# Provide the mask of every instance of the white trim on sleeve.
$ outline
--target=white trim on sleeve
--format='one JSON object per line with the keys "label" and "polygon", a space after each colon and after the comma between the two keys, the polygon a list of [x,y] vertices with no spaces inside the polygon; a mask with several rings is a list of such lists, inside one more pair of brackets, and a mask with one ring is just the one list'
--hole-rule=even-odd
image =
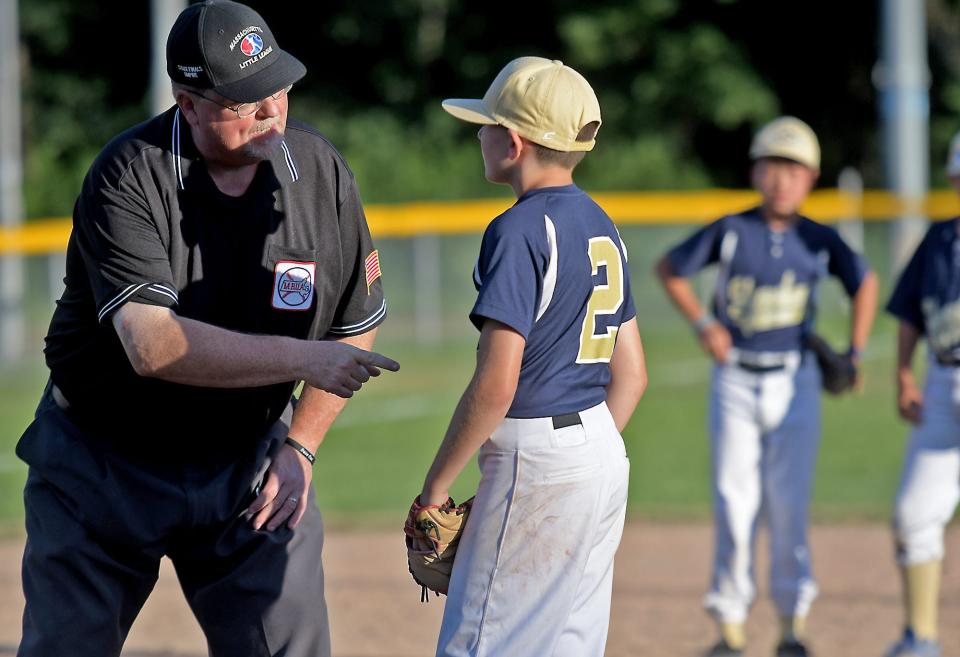
{"label": "white trim on sleeve", "polygon": [[164,285],[160,284],[153,284],[148,287],[148,290],[164,295],[172,299],[175,303],[179,303],[178,295],[176,291]]}
{"label": "white trim on sleeve", "polygon": [[98,322],[101,323],[106,316],[141,290],[146,287],[147,291],[166,296],[178,304],[178,296],[175,290],[166,285],[155,283],[142,283],[140,284],[130,284],[124,288],[105,304],[98,314]]}
{"label": "white trim on sleeve", "polygon": [[102,322],[103,318],[110,312],[117,307],[142,288],[148,285],[146,282],[138,285],[134,284],[129,285],[125,288],[108,302],[104,306],[98,314],[98,322]]}
{"label": "white trim on sleeve", "polygon": [[359,322],[353,324],[341,326],[332,326],[328,328],[328,333],[339,335],[351,335],[365,332],[384,317],[386,313],[386,303],[384,299],[379,309],[367,318]]}

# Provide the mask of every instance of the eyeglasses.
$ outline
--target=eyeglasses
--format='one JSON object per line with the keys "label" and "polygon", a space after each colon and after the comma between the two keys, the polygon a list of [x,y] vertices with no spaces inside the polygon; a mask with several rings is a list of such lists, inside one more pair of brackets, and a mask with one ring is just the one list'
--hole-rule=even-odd
{"label": "eyeglasses", "polygon": [[[201,92],[187,89],[188,92],[207,100],[224,108],[236,112],[239,118],[246,118],[256,113],[267,99],[265,98],[255,102],[248,102],[235,105],[228,105],[207,96]],[[289,93],[293,86],[292,84],[269,96],[275,101],[279,101]]]}

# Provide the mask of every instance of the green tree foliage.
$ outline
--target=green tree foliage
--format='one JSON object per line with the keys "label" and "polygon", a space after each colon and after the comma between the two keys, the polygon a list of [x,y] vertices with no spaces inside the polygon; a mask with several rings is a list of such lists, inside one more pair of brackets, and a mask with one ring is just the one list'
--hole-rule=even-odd
{"label": "green tree foliage", "polygon": [[[749,138],[761,123],[780,113],[792,113],[812,123],[824,146],[824,181],[829,185],[844,165],[858,166],[872,185],[883,184],[877,140],[876,95],[870,75],[878,57],[878,2],[861,2],[859,12],[844,11],[836,2],[775,3],[764,0],[555,0],[532,3],[501,0],[473,3],[462,0],[335,0],[319,3],[255,0],[249,2],[266,17],[283,46],[304,61],[310,72],[293,93],[291,113],[317,125],[346,155],[369,202],[505,194],[484,182],[474,128],[447,117],[438,106],[443,97],[479,97],[502,65],[516,56],[531,54],[561,59],[583,72],[598,92],[605,119],[597,146],[578,171],[578,181],[593,190],[668,189],[747,185]],[[149,62],[149,1],[100,3],[92,0],[32,0],[20,3],[24,69],[25,147],[28,211],[31,217],[68,214],[90,161],[111,136],[146,117]],[[937,168],[960,106],[954,27],[960,14],[957,0],[931,0],[932,137]]]}

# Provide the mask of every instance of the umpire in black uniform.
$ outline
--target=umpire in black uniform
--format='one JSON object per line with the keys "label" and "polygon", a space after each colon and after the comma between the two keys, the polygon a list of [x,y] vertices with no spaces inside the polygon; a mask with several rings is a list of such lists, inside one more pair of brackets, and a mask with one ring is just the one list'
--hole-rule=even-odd
{"label": "umpire in black uniform", "polygon": [[[166,59],[177,105],[114,138],[93,162],[76,205],[67,256],[66,289],[52,318],[45,351],[51,380],[16,452],[30,467],[25,492],[27,542],[22,569],[26,605],[19,656],[118,656],[128,630],[156,581],[160,559],[169,555],[214,657],[324,656],[330,653],[321,561],[323,528],[311,488],[313,453],[348,397],[381,368],[396,370],[394,361],[367,350],[386,312],[379,267],[352,174],[337,151],[317,131],[287,118],[288,94],[307,70],[297,59],[280,49],[261,15],[238,3],[213,0],[186,8],[169,34]],[[290,399],[298,380],[306,382],[295,408]]]}

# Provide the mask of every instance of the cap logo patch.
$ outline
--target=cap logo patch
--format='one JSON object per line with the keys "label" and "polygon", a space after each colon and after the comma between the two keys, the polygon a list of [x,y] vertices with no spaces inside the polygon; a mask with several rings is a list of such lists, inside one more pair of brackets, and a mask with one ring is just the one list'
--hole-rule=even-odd
{"label": "cap logo patch", "polygon": [[262,28],[258,26],[249,26],[240,31],[232,40],[229,45],[229,49],[233,51],[237,44],[242,40],[249,34],[253,32],[263,32]]}
{"label": "cap logo patch", "polygon": [[300,311],[309,310],[312,304],[314,293],[314,285],[316,264],[312,262],[300,262],[282,261],[276,263],[272,305],[274,309]]}
{"label": "cap logo patch", "polygon": [[263,40],[258,34],[249,34],[240,42],[240,49],[243,54],[249,57],[259,54],[263,49]]}
{"label": "cap logo patch", "polygon": [[241,45],[241,49],[245,52],[244,48],[248,42],[247,39],[256,39],[256,49],[253,54],[239,64],[241,71],[253,63],[261,60],[273,52],[272,46],[268,46],[264,50],[262,41],[258,35],[249,35]]}

